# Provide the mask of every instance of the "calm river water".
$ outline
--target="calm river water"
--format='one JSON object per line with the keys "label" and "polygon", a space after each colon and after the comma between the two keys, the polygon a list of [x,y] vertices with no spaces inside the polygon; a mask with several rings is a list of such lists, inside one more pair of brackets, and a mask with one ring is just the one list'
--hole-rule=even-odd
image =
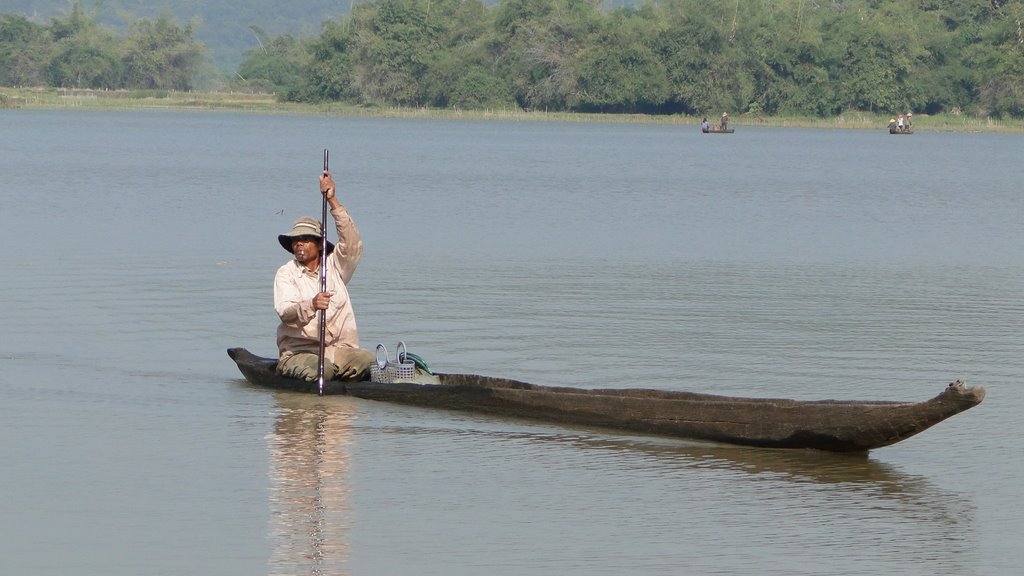
{"label": "calm river water", "polygon": [[[738,128],[732,137],[700,135],[696,126],[404,120],[155,111],[14,111],[0,111],[0,304],[0,573],[43,575],[459,575],[786,574],[1015,575],[1024,570],[1021,521],[1024,423],[1024,135],[930,133],[923,117],[912,139],[861,131]],[[288,257],[275,240],[298,216],[320,214],[317,180],[324,148],[367,247],[351,287],[365,348],[403,340],[437,370],[506,376],[530,382],[588,387],[638,386],[751,396],[925,400],[957,378],[988,390],[985,403],[908,440],[860,458],[712,445],[397,406],[347,398],[277,393],[245,384],[224,350],[235,345],[274,355],[273,272]]]}

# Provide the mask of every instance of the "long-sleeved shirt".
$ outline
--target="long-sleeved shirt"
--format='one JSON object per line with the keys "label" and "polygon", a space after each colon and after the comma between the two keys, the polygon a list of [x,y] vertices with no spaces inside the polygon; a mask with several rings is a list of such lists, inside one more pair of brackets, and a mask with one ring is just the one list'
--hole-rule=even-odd
{"label": "long-sleeved shirt", "polygon": [[[277,330],[277,340],[280,361],[298,352],[319,353],[319,315],[313,306],[312,299],[320,292],[319,271],[311,271],[294,259],[279,267],[274,284],[274,298],[275,308],[281,320]],[[359,340],[356,322],[347,287],[362,253],[362,241],[356,226],[345,208],[340,206],[331,209],[339,239],[333,251],[327,258],[327,290],[333,294],[326,312],[325,358],[333,361],[335,351],[341,348],[359,348]]]}

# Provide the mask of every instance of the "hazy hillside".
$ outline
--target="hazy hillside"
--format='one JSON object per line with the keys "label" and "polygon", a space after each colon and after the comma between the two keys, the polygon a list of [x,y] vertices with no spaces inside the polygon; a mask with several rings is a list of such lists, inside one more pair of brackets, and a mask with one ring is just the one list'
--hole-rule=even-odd
{"label": "hazy hillside", "polygon": [[[155,18],[163,9],[172,14],[182,26],[195,21],[195,38],[209,48],[214,63],[225,72],[233,72],[242,60],[245,51],[259,47],[259,41],[249,26],[257,26],[271,35],[290,34],[297,36],[316,36],[321,32],[321,22],[348,14],[351,0],[81,0],[81,6],[88,12],[98,11],[99,20],[121,31],[135,18]],[[0,13],[22,14],[41,24],[49,22],[52,17],[67,14],[73,0],[0,0]]]}

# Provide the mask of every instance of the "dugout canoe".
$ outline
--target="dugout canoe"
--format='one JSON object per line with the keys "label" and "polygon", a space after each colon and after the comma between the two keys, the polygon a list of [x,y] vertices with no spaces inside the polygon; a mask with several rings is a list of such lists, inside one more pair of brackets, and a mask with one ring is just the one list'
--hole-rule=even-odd
{"label": "dugout canoe", "polygon": [[707,134],[733,134],[736,129],[730,128],[724,130],[712,128],[708,130],[702,130],[702,133]]}
{"label": "dugout canoe", "polygon": [[[812,401],[735,397],[645,389],[589,389],[541,386],[502,378],[462,374],[437,374],[440,384],[349,382],[332,381],[325,383],[324,394],[345,394],[359,398],[419,406],[614,429],[631,432],[769,448],[814,449],[838,452],[865,452],[904,440],[980,403],[986,394],[983,386],[968,387],[956,380],[931,400],[919,402],[827,400]],[[317,394],[317,383],[279,376],[275,371],[276,359],[259,357],[240,347],[227,350],[245,379],[258,386]]]}

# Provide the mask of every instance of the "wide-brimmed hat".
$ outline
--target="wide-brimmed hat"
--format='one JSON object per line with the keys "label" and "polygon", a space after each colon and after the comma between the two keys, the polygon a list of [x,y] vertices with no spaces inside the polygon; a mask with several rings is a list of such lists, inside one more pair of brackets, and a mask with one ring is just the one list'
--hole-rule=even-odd
{"label": "wide-brimmed hat", "polygon": [[[314,218],[310,217],[303,217],[298,219],[294,222],[292,230],[287,233],[278,236],[279,242],[284,249],[293,254],[292,241],[297,237],[307,236],[322,239],[320,222]],[[334,248],[334,244],[327,240],[327,254],[330,254]]]}

